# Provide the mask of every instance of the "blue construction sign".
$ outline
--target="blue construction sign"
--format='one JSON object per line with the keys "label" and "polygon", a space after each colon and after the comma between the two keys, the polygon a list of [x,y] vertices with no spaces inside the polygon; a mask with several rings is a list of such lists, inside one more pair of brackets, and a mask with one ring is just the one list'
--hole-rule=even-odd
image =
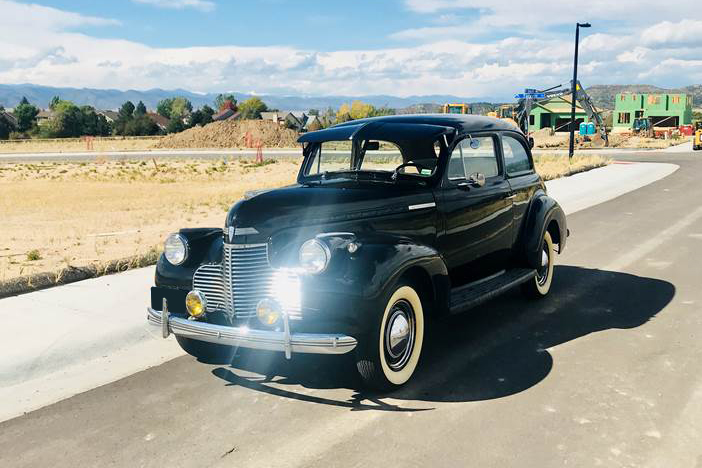
{"label": "blue construction sign", "polygon": [[514,95],[514,99],[525,99],[529,97],[533,99],[545,99],[546,95],[543,93],[535,92],[537,93],[522,93],[516,94]]}

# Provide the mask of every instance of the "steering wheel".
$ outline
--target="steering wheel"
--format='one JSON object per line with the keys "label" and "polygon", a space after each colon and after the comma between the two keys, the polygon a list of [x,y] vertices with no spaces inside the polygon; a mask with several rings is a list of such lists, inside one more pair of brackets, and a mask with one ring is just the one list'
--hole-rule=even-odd
{"label": "steering wheel", "polygon": [[421,169],[430,169],[429,167],[421,165],[421,164],[414,162],[409,161],[411,162],[404,163],[396,167],[394,171],[393,172],[392,179],[395,180],[400,170],[406,167],[416,167],[421,174]]}

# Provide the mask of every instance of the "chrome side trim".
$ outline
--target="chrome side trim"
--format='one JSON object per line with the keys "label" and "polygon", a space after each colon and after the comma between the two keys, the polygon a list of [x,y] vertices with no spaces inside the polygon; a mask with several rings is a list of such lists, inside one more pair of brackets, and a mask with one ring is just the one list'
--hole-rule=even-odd
{"label": "chrome side trim", "polygon": [[357,340],[349,335],[336,334],[290,333],[289,324],[286,331],[257,330],[246,327],[230,327],[189,320],[174,316],[170,316],[149,307],[147,311],[147,319],[150,324],[161,327],[176,335],[196,340],[225,345],[264,350],[285,352],[286,356],[296,353],[329,354],[344,354],[353,350],[357,345]]}
{"label": "chrome side trim", "polygon": [[432,208],[436,206],[436,202],[431,202],[427,203],[413,205],[409,205],[408,208],[410,211],[428,208]]}

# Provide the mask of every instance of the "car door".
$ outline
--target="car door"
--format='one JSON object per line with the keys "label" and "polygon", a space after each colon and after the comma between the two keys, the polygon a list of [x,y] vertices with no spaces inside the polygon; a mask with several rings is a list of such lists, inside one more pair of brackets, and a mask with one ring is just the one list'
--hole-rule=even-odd
{"label": "car door", "polygon": [[501,141],[505,172],[513,194],[513,228],[512,241],[514,245],[518,242],[518,238],[524,224],[529,205],[536,190],[543,186],[540,178],[534,169],[531,153],[525,141],[518,135],[511,135],[505,132],[501,137]]}
{"label": "car door", "polygon": [[[453,285],[456,286],[488,275],[504,268],[509,257],[512,245],[512,225],[513,221],[511,189],[506,179],[499,154],[499,140],[496,134],[465,136],[459,139],[449,157],[439,194],[439,212],[443,222],[443,229],[437,241],[451,274]],[[476,174],[484,175],[484,184],[478,183]]]}

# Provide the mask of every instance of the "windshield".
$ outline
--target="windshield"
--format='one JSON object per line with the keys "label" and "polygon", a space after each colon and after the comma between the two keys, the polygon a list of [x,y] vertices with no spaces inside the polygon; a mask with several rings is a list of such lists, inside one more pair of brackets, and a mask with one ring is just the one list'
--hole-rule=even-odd
{"label": "windshield", "polygon": [[323,175],[327,177],[342,177],[349,173],[353,173],[353,177],[365,174],[378,175],[388,180],[395,174],[399,174],[422,178],[431,177],[436,171],[440,149],[438,141],[434,144],[427,144],[423,142],[402,142],[398,143],[376,140],[365,140],[358,143],[358,158],[354,160],[353,143],[350,139],[341,141],[329,141],[318,143],[311,149],[303,176],[314,177]]}

